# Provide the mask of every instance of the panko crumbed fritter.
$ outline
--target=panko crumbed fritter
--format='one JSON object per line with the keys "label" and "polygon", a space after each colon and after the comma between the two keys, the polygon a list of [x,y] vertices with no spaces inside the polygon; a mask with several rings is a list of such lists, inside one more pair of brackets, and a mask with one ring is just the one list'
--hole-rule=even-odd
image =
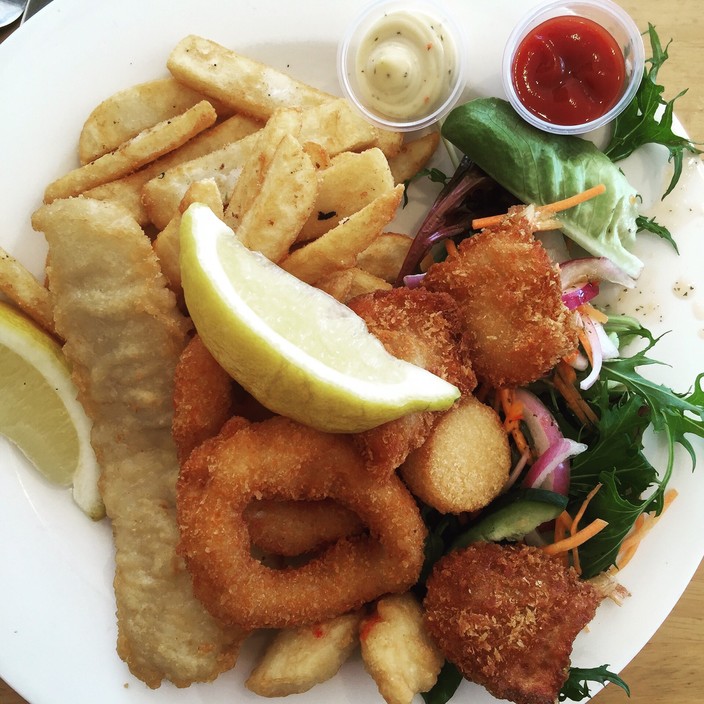
{"label": "panko crumbed fritter", "polygon": [[538,548],[517,544],[475,543],[464,549],[451,552],[437,562],[427,582],[427,593],[424,602],[426,624],[433,638],[447,659],[456,665],[465,678],[484,686],[495,697],[523,704],[554,704],[568,675],[573,642],[580,631],[591,621],[603,595],[591,584],[580,580],[573,569],[565,567],[559,558],[548,556]]}

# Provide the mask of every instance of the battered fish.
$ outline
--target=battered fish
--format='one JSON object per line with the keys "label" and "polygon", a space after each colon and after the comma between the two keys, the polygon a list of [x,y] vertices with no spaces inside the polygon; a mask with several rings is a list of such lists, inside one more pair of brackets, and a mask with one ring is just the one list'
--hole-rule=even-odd
{"label": "battered fish", "polygon": [[[377,291],[354,298],[347,305],[365,321],[368,328],[394,356],[424,368],[457,386],[464,395],[472,392],[476,385],[476,378],[462,337],[458,332],[461,326],[456,304],[448,294],[432,292],[424,289],[403,288]],[[355,443],[364,456],[368,470],[380,476],[386,476],[400,466],[411,451],[421,446],[431,432],[434,422],[443,414],[429,411],[413,413],[354,436]]]}
{"label": "battered fish", "polygon": [[422,283],[428,290],[447,293],[456,301],[462,316],[463,326],[474,370],[479,381],[495,388],[506,386],[521,386],[537,380],[553,368],[561,358],[577,347],[577,329],[572,315],[561,300],[562,291],[558,270],[543,247],[533,236],[530,221],[519,212],[514,212],[499,225],[462,241],[455,252],[450,252],[446,260],[431,265]]}
{"label": "battered fish", "polygon": [[44,233],[49,245],[47,272],[58,332],[66,341],[64,351],[72,367],[80,398],[94,424],[92,441],[102,469],[100,488],[112,526],[116,551],[115,591],[118,623],[117,651],[135,676],[154,689],[166,678],[181,688],[197,681],[208,681],[234,665],[244,633],[236,629],[224,629],[194,597],[190,577],[175,549],[179,538],[175,514],[175,486],[179,467],[171,434],[173,374],[177,359],[186,342],[188,323],[177,310],[174,295],[168,290],[149,241],[135,221],[120,206],[81,197],[56,201],[39,209],[32,218],[34,228]]}

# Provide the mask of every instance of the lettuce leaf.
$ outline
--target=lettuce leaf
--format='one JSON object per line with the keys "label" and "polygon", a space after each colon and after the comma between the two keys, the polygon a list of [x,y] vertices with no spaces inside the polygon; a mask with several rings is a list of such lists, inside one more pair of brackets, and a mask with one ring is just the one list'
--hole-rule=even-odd
{"label": "lettuce leaf", "polygon": [[635,278],[640,274],[643,264],[631,251],[637,231],[637,193],[617,166],[591,142],[577,137],[551,135],[535,128],[523,121],[506,101],[495,98],[478,98],[454,108],[443,123],[442,135],[471,159],[483,170],[524,203],[546,204],[565,198],[603,182],[607,192],[559,215],[563,233],[594,256],[606,256]]}

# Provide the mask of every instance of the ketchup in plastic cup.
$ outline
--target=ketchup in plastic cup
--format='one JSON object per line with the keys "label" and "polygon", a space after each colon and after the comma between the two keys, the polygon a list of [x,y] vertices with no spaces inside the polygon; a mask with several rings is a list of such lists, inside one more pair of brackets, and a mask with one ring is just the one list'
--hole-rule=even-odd
{"label": "ketchup in plastic cup", "polygon": [[621,112],[633,98],[642,78],[644,62],[644,49],[641,35],[632,19],[623,9],[609,0],[580,0],[575,2],[552,2],[532,12],[514,30],[506,46],[503,71],[504,87],[513,106],[526,121],[546,131],[564,134],[579,134],[593,130],[609,122]]}

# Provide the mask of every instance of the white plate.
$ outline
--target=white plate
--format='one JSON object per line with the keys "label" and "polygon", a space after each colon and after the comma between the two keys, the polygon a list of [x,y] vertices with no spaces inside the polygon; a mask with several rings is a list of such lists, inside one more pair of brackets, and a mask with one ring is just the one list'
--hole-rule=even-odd
{"label": "white plate", "polygon": [[[29,225],[30,214],[39,205],[45,185],[76,164],[75,149],[81,123],[99,101],[127,85],[166,75],[165,60],[172,46],[187,33],[198,33],[272,64],[326,90],[339,93],[334,68],[336,41],[361,3],[322,0],[282,4],[274,0],[126,0],[98,3],[91,0],[56,0],[0,46],[0,105],[2,222],[0,243],[40,276],[45,256],[45,242]],[[131,676],[114,651],[116,631],[112,587],[112,547],[108,523],[92,524],[77,511],[67,493],[44,484],[14,448],[2,443],[0,453],[0,674],[33,704],[142,704],[218,704],[259,699],[242,687],[252,659],[247,653],[236,669],[212,684],[178,690],[168,684],[153,692]],[[621,299],[622,312],[633,312],[657,333],[671,330],[653,353],[672,366],[648,368],[647,373],[683,392],[692,383],[704,360],[704,303],[702,255],[695,242],[704,227],[704,176],[698,162],[688,159],[681,185],[662,205],[657,201],[670,172],[664,151],[647,148],[626,165],[627,174],[644,195],[647,209],[672,229],[681,251],[679,258],[662,240],[643,234],[638,251],[647,263],[637,291]],[[704,528],[704,466],[692,474],[687,456],[680,457],[673,482],[681,494],[621,576],[633,596],[621,607],[604,603],[589,631],[577,638],[573,660],[578,667],[609,663],[614,671],[622,669],[655,632],[685,588],[702,557]],[[500,55],[503,42],[520,13],[536,2],[501,0],[478,4],[452,1],[469,34],[471,95],[499,94]],[[311,704],[330,702],[381,702],[375,687],[355,659],[335,679],[293,699]],[[494,701],[484,691],[465,682],[454,701],[479,703]],[[402,215],[410,227],[421,214],[418,207]],[[665,454],[655,442],[651,458],[661,465]],[[696,443],[701,465],[704,461],[702,443]]]}

